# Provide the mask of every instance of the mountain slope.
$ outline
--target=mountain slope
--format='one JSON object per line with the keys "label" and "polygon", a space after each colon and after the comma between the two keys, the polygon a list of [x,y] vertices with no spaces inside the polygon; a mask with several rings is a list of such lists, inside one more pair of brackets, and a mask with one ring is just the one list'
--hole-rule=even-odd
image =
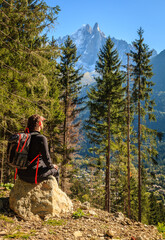
{"label": "mountain slope", "polygon": [[165,91],[165,50],[164,50],[158,54],[158,55],[151,59],[151,64],[152,62],[154,75],[152,79],[152,80],[155,84],[154,90],[155,89],[157,91]]}
{"label": "mountain slope", "polygon": [[[96,208],[90,207],[90,204],[87,202],[83,204],[79,201],[73,200],[74,212],[70,213],[60,214],[60,216],[52,217],[47,218],[43,220],[37,221],[30,218],[28,221],[22,220],[13,212],[9,208],[9,190],[8,193],[4,193],[6,197],[1,197],[0,200],[1,204],[0,225],[0,239],[29,239],[34,240],[38,239],[61,240],[67,239],[70,240],[81,239],[85,240],[104,239],[102,240],[111,239],[125,240],[138,239],[144,240],[149,239],[162,239],[162,237],[155,226],[152,226],[133,221],[125,217],[121,212],[117,212],[113,214],[104,211]],[[3,203],[5,205],[2,209]]]}
{"label": "mountain slope", "polygon": [[165,50],[163,51],[153,58],[151,60],[151,64],[153,65],[153,69],[154,77],[153,75],[152,80],[155,84],[155,86],[153,88],[153,97],[155,100],[156,105],[155,108],[155,112],[157,120],[157,122],[151,123],[150,122],[149,127],[153,128],[165,133],[165,123],[164,125],[165,119]]}

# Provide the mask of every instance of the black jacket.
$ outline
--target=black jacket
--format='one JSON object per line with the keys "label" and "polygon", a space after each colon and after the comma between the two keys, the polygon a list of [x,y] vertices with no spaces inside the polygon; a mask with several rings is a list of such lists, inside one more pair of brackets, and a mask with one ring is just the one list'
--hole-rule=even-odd
{"label": "black jacket", "polygon": [[[37,132],[33,132],[31,136],[31,140],[29,148],[29,162],[33,160],[38,154],[40,154],[39,161],[39,165],[37,177],[37,182],[40,182],[48,178],[49,175],[54,175],[55,168],[54,167],[51,160],[48,148],[48,145],[47,138],[43,135],[36,131]],[[18,170],[18,175],[20,178],[21,179],[27,182],[33,183],[35,182],[35,178],[37,165],[37,158],[35,161],[30,164],[26,170]]]}

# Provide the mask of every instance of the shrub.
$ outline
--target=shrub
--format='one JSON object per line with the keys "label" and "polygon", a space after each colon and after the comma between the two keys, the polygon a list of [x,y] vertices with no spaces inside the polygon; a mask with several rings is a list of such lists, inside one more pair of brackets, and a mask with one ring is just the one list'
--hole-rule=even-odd
{"label": "shrub", "polygon": [[165,224],[163,223],[158,223],[158,226],[157,227],[159,232],[163,234],[163,238],[165,238]]}
{"label": "shrub", "polygon": [[86,215],[85,214],[82,210],[83,209],[78,208],[80,209],[77,209],[77,211],[75,211],[72,215],[73,218],[77,219],[82,217]]}

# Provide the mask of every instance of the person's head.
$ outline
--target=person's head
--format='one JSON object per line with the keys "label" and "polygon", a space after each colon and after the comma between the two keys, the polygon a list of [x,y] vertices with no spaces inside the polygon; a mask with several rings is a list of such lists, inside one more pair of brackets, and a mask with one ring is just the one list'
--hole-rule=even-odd
{"label": "person's head", "polygon": [[30,132],[35,131],[41,131],[43,128],[43,121],[46,119],[41,116],[37,114],[35,114],[33,115],[32,116],[28,118],[27,128],[28,128]]}

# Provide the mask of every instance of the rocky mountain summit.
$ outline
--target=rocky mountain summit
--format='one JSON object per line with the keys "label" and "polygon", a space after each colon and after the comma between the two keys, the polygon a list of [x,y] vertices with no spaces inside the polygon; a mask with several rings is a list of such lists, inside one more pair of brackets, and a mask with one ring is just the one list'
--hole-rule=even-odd
{"label": "rocky mountain summit", "polygon": [[49,217],[44,218],[46,219],[34,220],[30,219],[25,221],[9,209],[8,199],[9,191],[1,191],[0,206],[1,213],[0,214],[0,239],[18,239],[45,240],[49,239],[56,240],[115,240],[159,240],[163,238],[155,226],[150,226],[142,224],[143,223],[133,221],[127,218],[121,213],[119,212],[112,214],[96,208],[92,208],[88,202],[82,203],[76,200],[72,200],[73,206],[73,211],[69,213],[63,213],[59,216]]}
{"label": "rocky mountain summit", "polygon": [[[77,54],[81,56],[79,60],[78,65],[83,67],[84,72],[90,72],[94,71],[95,67],[95,64],[98,58],[98,54],[100,49],[105,44],[106,38],[105,34],[102,32],[97,22],[94,26],[93,28],[88,24],[84,25],[74,33],[70,35],[71,38],[76,45],[77,49]],[[127,57],[125,53],[129,53],[132,49],[133,51],[133,46],[125,41],[123,40],[119,40],[111,36],[110,36],[115,45],[113,46],[118,49],[119,57],[124,65],[127,63]],[[59,37],[56,41],[58,45],[65,43],[64,42],[67,38],[67,36],[62,37],[64,38]],[[156,51],[154,50],[153,56],[157,55]]]}

